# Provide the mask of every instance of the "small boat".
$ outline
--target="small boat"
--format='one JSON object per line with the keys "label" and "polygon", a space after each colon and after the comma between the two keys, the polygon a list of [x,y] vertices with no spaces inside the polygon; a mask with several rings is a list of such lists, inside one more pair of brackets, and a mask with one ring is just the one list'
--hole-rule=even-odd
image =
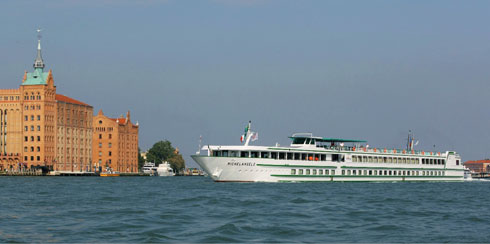
{"label": "small boat", "polygon": [[144,166],[142,168],[142,172],[147,174],[154,175],[156,172],[158,167],[155,166],[155,163],[149,162],[145,162]]}
{"label": "small boat", "polygon": [[116,171],[113,171],[112,168],[108,167],[107,166],[106,171],[100,173],[100,176],[103,177],[118,177],[120,176],[120,172]]}
{"label": "small boat", "polygon": [[108,172],[101,172],[100,175],[102,177],[118,177],[120,176],[120,172],[114,171],[116,172],[110,171],[106,171]]}
{"label": "small boat", "polygon": [[159,177],[160,176],[175,176],[175,174],[173,170],[168,162],[163,162],[158,166],[156,170]]}

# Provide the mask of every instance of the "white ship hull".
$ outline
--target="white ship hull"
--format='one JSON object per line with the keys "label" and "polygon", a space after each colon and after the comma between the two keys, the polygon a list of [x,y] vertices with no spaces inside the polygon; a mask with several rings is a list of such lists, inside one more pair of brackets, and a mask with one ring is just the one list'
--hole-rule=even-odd
{"label": "white ship hull", "polygon": [[194,155],[192,157],[213,180],[219,182],[308,182],[341,181],[464,181],[464,175],[463,170],[458,168],[448,168],[443,165],[414,165],[410,164],[406,165],[383,163],[363,163],[303,161],[254,158],[224,157],[216,157],[210,156]]}

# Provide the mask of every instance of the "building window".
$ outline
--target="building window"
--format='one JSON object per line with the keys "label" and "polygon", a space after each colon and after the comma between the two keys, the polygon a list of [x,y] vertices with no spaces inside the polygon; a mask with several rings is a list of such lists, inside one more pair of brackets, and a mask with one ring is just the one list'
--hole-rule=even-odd
{"label": "building window", "polygon": [[102,120],[99,120],[99,124],[102,124]]}
{"label": "building window", "polygon": [[34,136],[31,136],[31,141],[34,141]]}
{"label": "building window", "polygon": [[28,161],[28,156],[25,156],[24,159],[26,161]]}
{"label": "building window", "polygon": [[25,121],[28,121],[28,116],[26,114],[25,119]]}
{"label": "building window", "polygon": [[40,161],[40,156],[37,156],[37,161]]}
{"label": "building window", "polygon": [[35,126],[31,125],[31,131],[34,131],[34,127]]}
{"label": "building window", "polygon": [[112,143],[109,143],[108,146],[110,148],[112,148]]}
{"label": "building window", "polygon": [[31,121],[34,121],[34,115],[31,115]]}
{"label": "building window", "polygon": [[31,156],[31,161],[34,161],[34,156]]}
{"label": "building window", "polygon": [[40,147],[38,145],[37,150],[37,152],[40,152]]}
{"label": "building window", "polygon": [[41,129],[42,128],[38,125],[37,127],[37,131],[40,131]]}
{"label": "building window", "polygon": [[39,136],[37,136],[37,141],[41,141],[41,137]]}
{"label": "building window", "polygon": [[99,152],[99,156],[102,156],[102,152],[100,150]]}
{"label": "building window", "polygon": [[112,139],[112,134],[109,134],[109,139]]}
{"label": "building window", "polygon": [[27,152],[28,150],[28,148],[26,147],[24,147],[24,152]]}
{"label": "building window", "polygon": [[102,134],[99,134],[99,139],[102,139]]}
{"label": "building window", "polygon": [[25,131],[28,131],[28,126],[25,126]]}
{"label": "building window", "polygon": [[112,152],[110,150],[108,153],[109,156],[112,156]]}
{"label": "building window", "polygon": [[102,143],[99,143],[99,148],[102,148]]}
{"label": "building window", "polygon": [[41,116],[39,115],[37,115],[37,120],[40,121],[41,120]]}

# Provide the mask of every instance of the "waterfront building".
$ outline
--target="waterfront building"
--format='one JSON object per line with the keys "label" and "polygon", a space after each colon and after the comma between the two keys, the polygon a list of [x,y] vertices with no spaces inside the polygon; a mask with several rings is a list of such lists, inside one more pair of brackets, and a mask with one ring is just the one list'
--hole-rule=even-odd
{"label": "waterfront building", "polygon": [[[57,169],[82,170],[81,165],[90,164],[91,158],[90,146],[93,110],[91,106],[65,96],[56,93],[52,70],[44,72],[45,65],[41,53],[41,42],[39,38],[38,42],[37,53],[32,72],[25,71],[20,87],[16,89],[0,89],[0,170],[15,170],[31,168],[33,166],[42,166],[52,170]],[[74,143],[83,138],[89,138],[88,147],[83,146],[79,148],[75,147]],[[83,128],[83,132],[88,132],[88,136],[71,135],[73,129],[81,133],[79,128]],[[70,142],[66,141],[69,137]]]}
{"label": "waterfront building", "polygon": [[75,172],[92,170],[92,144],[93,122],[93,107],[84,103],[60,94],[56,94],[57,108],[57,154],[55,171],[68,171]]}
{"label": "waterfront building", "polygon": [[100,110],[97,115],[93,117],[93,124],[94,126],[92,142],[94,165],[96,169],[104,171],[108,166],[113,170],[121,172],[138,172],[138,137],[139,127],[138,123],[134,124],[132,123],[129,110],[126,115],[126,117],[122,116],[118,118],[110,118],[104,115],[102,110]]}
{"label": "waterfront building", "polygon": [[486,159],[484,160],[466,161],[464,164],[464,166],[474,173],[490,173],[490,159]]}

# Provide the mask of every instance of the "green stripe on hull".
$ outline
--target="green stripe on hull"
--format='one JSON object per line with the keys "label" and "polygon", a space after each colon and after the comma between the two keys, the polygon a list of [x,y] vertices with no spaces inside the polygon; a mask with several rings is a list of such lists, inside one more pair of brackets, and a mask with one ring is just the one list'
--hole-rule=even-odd
{"label": "green stripe on hull", "polygon": [[464,169],[459,169],[441,168],[401,168],[383,167],[365,167],[347,166],[341,166],[341,168],[361,169],[375,169],[400,170],[445,170],[460,171],[464,171]]}
{"label": "green stripe on hull", "polygon": [[257,166],[263,166],[280,167],[287,167],[304,168],[326,168],[335,169],[338,167],[334,166],[320,166],[302,165],[284,165],[266,164],[257,164]]}
{"label": "green stripe on hull", "polygon": [[360,178],[462,178],[463,180],[463,176],[392,176],[387,176],[359,175],[277,175],[273,174],[269,176],[276,177],[289,177],[310,178],[327,178],[334,177],[353,178],[355,177]]}

